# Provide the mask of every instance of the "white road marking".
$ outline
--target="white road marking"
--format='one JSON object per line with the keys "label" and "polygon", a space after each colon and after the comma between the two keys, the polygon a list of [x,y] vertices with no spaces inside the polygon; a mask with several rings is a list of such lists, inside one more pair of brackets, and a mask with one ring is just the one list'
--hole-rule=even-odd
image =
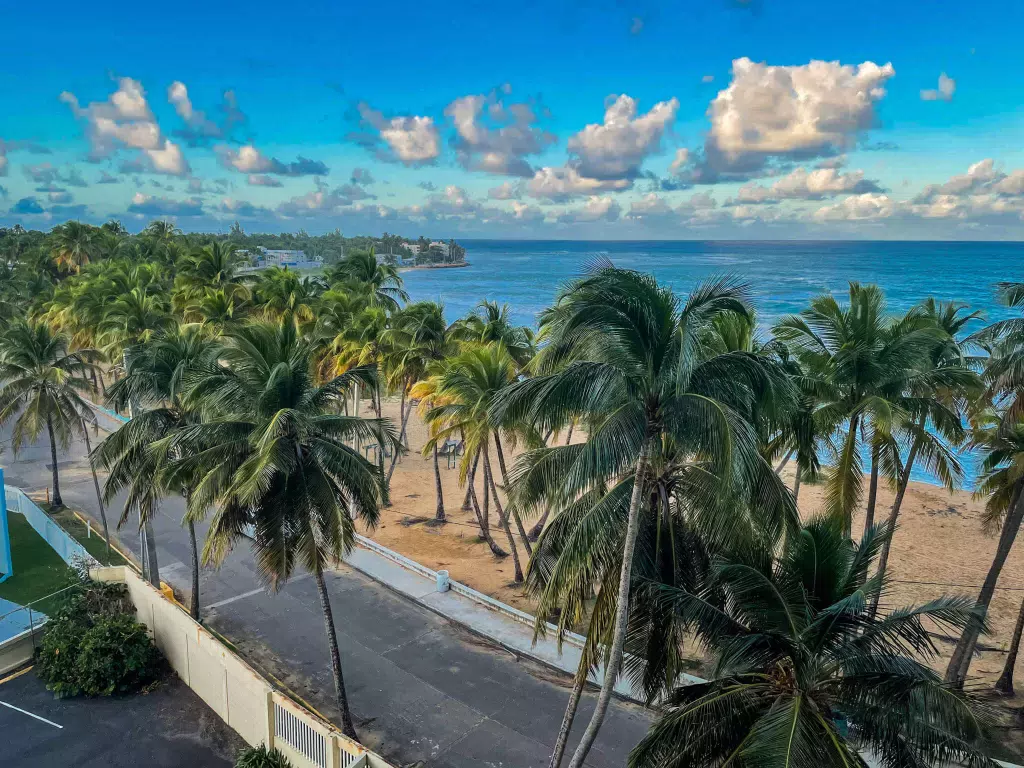
{"label": "white road marking", "polygon": [[40,721],[56,728],[63,729],[63,726],[60,725],[42,717],[20,708],[2,701],[0,701],[0,705],[16,711]]}
{"label": "white road marking", "polygon": [[[204,609],[215,609],[258,594],[269,594],[265,588],[257,588],[252,590],[203,606]],[[294,583],[309,578],[311,574],[304,573],[289,580],[287,583]]]}

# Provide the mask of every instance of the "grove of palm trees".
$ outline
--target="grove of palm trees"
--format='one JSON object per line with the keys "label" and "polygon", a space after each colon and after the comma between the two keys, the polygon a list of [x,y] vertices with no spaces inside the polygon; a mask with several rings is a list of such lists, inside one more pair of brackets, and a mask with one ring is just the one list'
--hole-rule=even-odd
{"label": "grove of palm trees", "polygon": [[[990,765],[991,746],[1015,740],[1006,711],[1024,620],[1024,606],[1006,580],[1024,512],[1024,281],[992,286],[1012,318],[989,324],[982,313],[940,296],[895,313],[879,287],[855,283],[765,327],[742,279],[712,274],[681,291],[648,275],[599,261],[563,287],[532,329],[516,325],[495,297],[481,296],[477,310],[455,319],[437,302],[411,300],[396,269],[359,249],[314,276],[278,268],[248,274],[232,241],[185,235],[163,221],[131,236],[115,221],[98,228],[70,221],[46,233],[0,229],[0,423],[12,425],[11,451],[45,437],[52,455],[51,503],[60,507],[60,453],[96,421],[86,397],[130,417],[118,431],[93,437],[91,457],[112,522],[143,531],[145,577],[160,584],[152,519],[166,498],[183,498],[191,546],[192,590],[182,599],[202,621],[201,569],[217,567],[232,549],[246,549],[272,591],[304,572],[314,579],[342,730],[359,736],[325,575],[353,548],[357,531],[525,609],[562,630],[587,638],[549,765],[582,768],[602,728],[617,679],[627,678],[654,712],[654,725],[628,759],[634,768],[864,765],[867,754],[884,766]],[[947,501],[972,483],[978,518],[966,517]],[[967,578],[943,578],[942,561],[958,563],[981,550]],[[910,499],[926,492],[954,514],[919,514]],[[981,652],[1007,662],[998,678],[975,664]],[[977,546],[931,549],[968,529]],[[576,720],[588,677],[597,706]],[[927,488],[911,480],[916,469],[936,480]],[[683,671],[706,680],[685,685]]]}

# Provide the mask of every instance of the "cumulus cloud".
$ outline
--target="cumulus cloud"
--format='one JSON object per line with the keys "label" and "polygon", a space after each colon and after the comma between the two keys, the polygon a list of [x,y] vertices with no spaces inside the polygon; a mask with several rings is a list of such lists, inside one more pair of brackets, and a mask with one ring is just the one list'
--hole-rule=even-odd
{"label": "cumulus cloud", "polygon": [[5,176],[8,174],[8,170],[9,162],[2,148],[0,148],[0,176]]}
{"label": "cumulus cloud", "polygon": [[47,162],[34,165],[23,165],[22,170],[26,177],[40,185],[61,184],[76,187],[84,187],[89,186],[80,172],[74,167],[63,170]]}
{"label": "cumulus cloud", "polygon": [[651,192],[640,199],[632,202],[629,211],[626,215],[626,218],[639,221],[668,217],[674,215],[674,211],[666,201],[655,193]]}
{"label": "cumulus cloud", "polygon": [[600,192],[613,191],[621,191],[629,188],[633,183],[631,179],[598,179],[581,176],[577,170],[569,165],[560,167],[542,167],[527,184],[527,194],[533,197],[554,202],[564,202],[582,195],[593,195]]}
{"label": "cumulus cloud", "polygon": [[273,211],[263,206],[256,205],[248,201],[233,199],[235,198],[223,198],[216,206],[216,212],[239,218],[269,218],[274,216]]}
{"label": "cumulus cloud", "polygon": [[165,137],[151,111],[141,84],[132,78],[125,77],[118,79],[118,88],[106,101],[94,102],[82,107],[74,94],[66,91],[60,95],[60,100],[68,105],[76,117],[85,123],[87,136],[91,146],[90,160],[98,160],[109,157],[122,148],[138,151],[135,160],[128,163],[134,169],[178,176],[188,175],[190,168],[179,146]]}
{"label": "cumulus cloud", "polygon": [[168,101],[185,124],[185,128],[174,132],[183,137],[190,146],[201,144],[204,140],[224,138],[230,134],[234,126],[245,122],[246,118],[237,105],[235,94],[231,91],[224,92],[221,105],[219,107],[220,121],[209,118],[205,112],[195,108],[185,84],[180,81],[175,81],[169,87],[167,93]]}
{"label": "cumulus cloud", "polygon": [[269,174],[294,177],[311,175],[324,176],[329,173],[329,168],[322,162],[300,156],[293,162],[284,162],[276,158],[266,156],[251,143],[236,149],[225,145],[217,147],[218,159],[223,166],[248,174]]}
{"label": "cumulus cloud", "polygon": [[437,190],[437,186],[433,182],[429,181],[422,181],[417,184],[417,187],[432,192]]}
{"label": "cumulus cloud", "polygon": [[294,197],[278,205],[277,210],[281,215],[292,217],[310,216],[325,213],[335,213],[342,209],[351,206],[358,200],[372,199],[374,197],[362,187],[354,184],[347,184],[332,188],[322,182],[318,182],[314,190],[303,195]]}
{"label": "cumulus cloud", "polygon": [[147,195],[137,191],[132,200],[127,212],[144,216],[171,217],[190,217],[199,216],[204,213],[202,201],[195,197],[183,200],[177,200],[164,197]]}
{"label": "cumulus cloud", "polygon": [[621,211],[621,207],[611,196],[591,196],[583,206],[573,209],[568,209],[558,214],[557,221],[561,223],[589,223],[603,221],[611,222],[619,218]]}
{"label": "cumulus cloud", "polygon": [[679,104],[678,99],[660,102],[645,114],[638,115],[637,101],[624,93],[607,101],[603,123],[590,124],[569,139],[568,150],[576,159],[570,163],[581,176],[600,180],[636,179],[645,158],[660,150],[662,137],[675,119]]}
{"label": "cumulus cloud", "polygon": [[520,187],[509,182],[504,183],[488,190],[488,197],[497,200],[506,200],[517,199],[521,194]]}
{"label": "cumulus cloud", "polygon": [[833,168],[820,168],[808,171],[801,166],[768,186],[764,186],[753,182],[743,185],[738,191],[734,202],[751,204],[774,203],[785,199],[816,200],[837,196],[843,194],[861,194],[882,191],[877,182],[865,178],[862,169],[844,174]]}
{"label": "cumulus cloud", "polygon": [[512,218],[516,221],[522,223],[540,223],[544,221],[545,217],[545,213],[541,208],[521,202],[517,201],[512,203]]}
{"label": "cumulus cloud", "polygon": [[1016,220],[1024,214],[1024,170],[1019,169],[1008,173],[998,169],[991,157],[970,165],[966,173],[952,176],[945,183],[928,185],[907,203],[906,208],[909,213],[925,218],[1011,218]]}
{"label": "cumulus cloud", "polygon": [[101,171],[100,178],[95,182],[98,184],[114,184],[120,181],[117,177],[105,171]]}
{"label": "cumulus cloud", "polygon": [[688,172],[694,183],[714,183],[719,180],[744,179],[763,174],[768,161],[833,156],[856,144],[856,140],[877,123],[876,105],[885,95],[885,83],[896,73],[891,64],[879,65],[869,61],[855,66],[817,60],[799,66],[773,66],[741,58],[733,61],[731,82],[710,104],[708,114],[711,124],[700,159]]}
{"label": "cumulus cloud", "polygon": [[987,158],[971,165],[965,174],[954,175],[944,183],[928,185],[914,198],[913,203],[927,203],[939,196],[947,195],[956,196],[964,195],[984,189],[1004,180],[1006,175],[997,170],[993,159]]}
{"label": "cumulus cloud", "polygon": [[542,151],[557,138],[540,127],[534,107],[527,103],[506,103],[507,89],[486,95],[471,95],[458,98],[448,105],[444,113],[454,126],[456,134],[454,144],[460,164],[466,169],[504,175],[530,177],[534,170],[526,158]]}
{"label": "cumulus cloud", "polygon": [[362,186],[373,184],[375,180],[369,169],[358,167],[353,169],[350,179],[350,183]]}
{"label": "cumulus cloud", "polygon": [[35,196],[20,198],[9,210],[10,214],[27,215],[39,215],[45,213],[44,209]]}
{"label": "cumulus cloud", "polygon": [[250,174],[247,178],[247,183],[251,186],[259,186],[276,188],[283,187],[283,182],[271,176],[264,174]]}
{"label": "cumulus cloud", "polygon": [[920,93],[920,98],[925,101],[943,101],[948,102],[952,100],[956,89],[956,81],[948,76],[943,71],[938,78],[938,84],[936,89],[923,89]]}
{"label": "cumulus cloud", "polygon": [[388,119],[379,111],[372,108],[364,102],[358,105],[358,109],[364,123],[374,129],[389,151],[381,156],[390,159],[394,159],[408,166],[419,166],[433,163],[440,154],[440,136],[432,117],[424,116],[399,116]]}
{"label": "cumulus cloud", "polygon": [[821,222],[830,221],[863,221],[887,218],[893,215],[895,208],[894,203],[886,194],[870,193],[849,196],[839,203],[819,208],[813,215],[814,219]]}

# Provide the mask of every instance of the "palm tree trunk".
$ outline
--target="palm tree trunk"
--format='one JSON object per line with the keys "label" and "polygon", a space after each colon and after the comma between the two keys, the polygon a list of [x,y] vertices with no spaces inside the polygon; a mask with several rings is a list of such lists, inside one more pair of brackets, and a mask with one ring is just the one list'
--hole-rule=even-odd
{"label": "palm tree trunk", "polygon": [[799,464],[797,464],[796,469],[795,476],[793,492],[794,500],[795,502],[798,498],[801,482],[801,476]]}
{"label": "palm tree trunk", "polygon": [[508,553],[501,549],[494,540],[489,528],[489,522],[487,518],[487,512],[489,505],[489,488],[485,482],[484,489],[484,496],[483,513],[477,497],[475,486],[475,476],[480,456],[478,452],[471,467],[468,479],[469,491],[471,495],[472,506],[478,520],[482,536],[495,556],[502,557],[507,557]]}
{"label": "palm tree trunk", "polygon": [[[515,522],[520,535],[524,543],[528,556],[532,556],[532,548],[529,537],[527,534],[516,506],[512,503],[510,510]],[[499,465],[502,475],[503,484],[507,491],[509,484],[507,470],[499,434],[497,430],[494,430],[494,437]]]}
{"label": "palm tree trunk", "polygon": [[[903,499],[907,490],[913,465],[921,443],[916,439],[911,447],[900,476],[896,495],[889,515],[886,522],[887,538],[882,546],[877,567],[877,574],[879,578],[884,577],[887,569],[887,563]],[[872,620],[876,615],[881,592],[876,592],[872,600],[869,613]],[[918,421],[918,427],[924,428],[924,419]]]}
{"label": "palm tree trunk", "polygon": [[160,580],[154,532],[151,519],[147,517],[143,524],[144,532],[144,537],[148,567],[148,578],[150,583],[159,590],[160,586]]}
{"label": "palm tree trunk", "polygon": [[[380,423],[382,419],[382,402],[379,382],[377,382],[373,396],[373,405],[377,421]],[[385,478],[383,446],[383,434],[378,437],[378,442],[376,450],[378,469],[381,478]],[[385,507],[392,507],[389,491],[390,474],[383,485],[383,501]]]}
{"label": "palm tree trunk", "polygon": [[517,548],[509,525],[508,516],[503,512],[494,482],[489,459],[488,452],[485,447],[483,456],[484,462],[485,481],[489,486],[493,495],[499,519],[507,536],[513,558],[515,575],[514,579],[516,583],[524,582],[524,577]]}
{"label": "palm tree trunk", "polygon": [[529,532],[529,537],[531,541],[536,541],[539,537],[543,530],[550,513],[550,507],[548,507],[541,517]]}
{"label": "palm tree trunk", "polygon": [[[586,671],[578,669],[574,679],[573,686],[563,719],[549,763],[548,768],[559,768],[562,760],[569,735],[587,679]],[[584,665],[584,657],[581,655],[580,666]]]}
{"label": "palm tree trunk", "polygon": [[[851,418],[847,439],[846,447],[844,449],[844,454],[847,450],[856,451],[856,435],[860,414],[858,413]],[[852,516],[853,512],[852,508],[845,508],[840,511],[843,516],[844,535],[848,538],[852,538]],[[843,501],[844,507],[848,506],[845,495]],[[843,482],[842,478],[837,477],[835,482]]]}
{"label": "palm tree trunk", "polygon": [[190,606],[190,615],[197,623],[200,619],[200,577],[199,556],[195,529],[193,521],[190,518],[187,522],[190,540],[192,590]]}
{"label": "palm tree trunk", "polygon": [[[408,420],[413,406],[410,405],[407,411],[406,402],[408,389],[407,387],[402,390],[401,411],[401,428],[398,442],[408,448],[407,438],[406,434]],[[388,486],[396,468],[399,457],[399,452],[397,446],[387,475]]]}
{"label": "palm tree trunk", "polygon": [[567,432],[566,440],[565,441],[565,445],[569,445],[571,442],[574,426],[574,422],[570,422]]}
{"label": "palm tree trunk", "polygon": [[52,475],[53,496],[52,497],[52,507],[59,510],[63,505],[59,483],[59,473],[57,461],[57,456],[56,439],[52,420],[52,416],[48,415],[46,421],[50,446]]}
{"label": "palm tree trunk", "polygon": [[874,525],[874,515],[877,496],[879,473],[879,450],[878,446],[872,446],[871,463],[869,490],[865,519],[865,534]]}
{"label": "palm tree trunk", "polygon": [[1013,676],[1024,627],[1024,601],[1023,599],[1011,641],[1006,661],[1002,672],[994,687],[996,691],[1008,696],[1014,696]]}
{"label": "palm tree trunk", "polygon": [[774,473],[778,476],[791,459],[792,455],[792,451],[788,451],[785,455],[780,462],[775,468]]}
{"label": "palm tree trunk", "polygon": [[318,569],[314,574],[323,614],[328,641],[338,705],[342,718],[342,731],[348,737],[354,740],[358,739],[355,728],[347,697],[336,633],[329,597],[322,572]]}
{"label": "palm tree trunk", "polygon": [[594,713],[569,764],[569,768],[582,768],[605,717],[615,683],[621,667],[628,617],[633,555],[638,532],[638,518],[651,451],[651,438],[646,436],[638,457],[623,549],[614,628],[611,647],[608,654],[604,678]]}
{"label": "palm tree trunk", "polygon": [[111,545],[108,525],[101,491],[96,470],[91,457],[91,444],[88,433],[88,426],[83,419],[82,424],[83,437],[86,445],[87,453],[101,520],[106,547],[106,563],[109,567],[111,560]]}
{"label": "palm tree trunk", "polygon": [[1024,512],[1024,495],[1021,491],[1023,481],[1019,481],[1014,493],[1014,502],[1008,510],[1005,518],[994,558],[979,594],[976,604],[976,617],[965,628],[949,662],[945,676],[945,681],[961,688],[967,676],[975,647],[986,614],[995,590],[999,576],[1019,530]]}
{"label": "palm tree trunk", "polygon": [[439,470],[438,453],[436,442],[433,447],[433,464],[435,480],[436,496],[436,500],[435,519],[439,521],[446,521],[444,505],[441,475]]}
{"label": "palm tree trunk", "polygon": [[474,459],[467,477],[467,486],[465,495],[461,510],[464,511],[468,511],[472,508],[473,502],[472,498],[473,488],[472,486],[474,481],[476,468],[479,461],[479,453],[474,458]]}

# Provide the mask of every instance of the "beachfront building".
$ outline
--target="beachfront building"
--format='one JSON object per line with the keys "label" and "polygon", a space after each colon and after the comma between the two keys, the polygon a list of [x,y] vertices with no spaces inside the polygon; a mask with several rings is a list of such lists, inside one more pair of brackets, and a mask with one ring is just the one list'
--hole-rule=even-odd
{"label": "beachfront building", "polygon": [[262,269],[275,266],[292,269],[319,269],[323,267],[323,261],[321,257],[308,257],[304,251],[300,250],[267,249],[259,245],[250,255],[254,255],[253,264],[253,269]]}
{"label": "beachfront building", "polygon": [[446,259],[450,254],[450,247],[449,243],[442,241],[431,241],[430,244],[430,250],[439,250],[443,255]]}

